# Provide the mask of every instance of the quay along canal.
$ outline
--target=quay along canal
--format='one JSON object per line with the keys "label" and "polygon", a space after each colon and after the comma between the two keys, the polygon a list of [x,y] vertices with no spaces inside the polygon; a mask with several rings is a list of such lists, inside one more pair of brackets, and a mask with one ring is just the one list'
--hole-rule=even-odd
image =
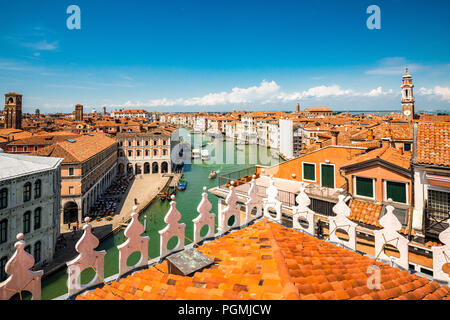
{"label": "quay along canal", "polygon": [[[180,135],[185,143],[191,142],[191,148],[208,149],[211,156],[211,161],[203,161],[199,159],[192,160],[192,164],[185,164],[184,177],[187,182],[187,189],[183,191],[177,191],[175,198],[177,208],[182,216],[180,223],[186,223],[186,235],[185,244],[191,243],[189,239],[193,239],[193,224],[192,220],[198,216],[197,207],[200,201],[204,186],[211,188],[217,185],[217,179],[209,179],[210,172],[215,171],[220,175],[244,169],[257,164],[262,165],[273,165],[280,162],[280,158],[275,156],[276,152],[265,147],[254,145],[235,145],[235,141],[217,139],[197,134],[190,134],[183,129]],[[166,226],[164,218],[169,209],[169,200],[162,201],[157,197],[139,217],[140,221],[147,226],[144,235],[149,237],[149,260],[159,256],[160,244],[160,236],[158,232]],[[96,250],[105,250],[105,279],[118,273],[118,251],[117,246],[125,242],[124,229],[117,233],[108,237],[102,241]],[[42,299],[47,300],[56,298],[67,293],[67,269],[65,268],[42,279]],[[81,273],[81,281],[83,285],[89,283],[95,275],[94,270],[88,269]],[[216,226],[217,224],[217,209],[218,201],[216,197],[210,194],[209,199],[213,206],[211,212],[216,214]],[[128,258],[128,265],[134,265],[139,259],[141,254],[135,253]],[[217,161],[217,157],[224,160]],[[172,245],[169,240],[169,247]]]}

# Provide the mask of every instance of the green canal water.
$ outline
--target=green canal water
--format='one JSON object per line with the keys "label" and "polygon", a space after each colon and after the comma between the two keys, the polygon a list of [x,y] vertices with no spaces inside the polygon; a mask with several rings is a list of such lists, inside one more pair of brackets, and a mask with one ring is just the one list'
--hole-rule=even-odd
{"label": "green canal water", "polygon": [[[180,135],[185,143],[190,143],[195,148],[209,149],[212,157],[210,161],[192,160],[192,164],[186,164],[184,176],[188,183],[186,191],[178,191],[176,195],[177,208],[182,216],[180,223],[186,223],[186,237],[193,240],[193,225],[192,220],[198,216],[197,208],[205,185],[208,189],[217,186],[217,179],[211,180],[208,176],[211,171],[217,171],[219,175],[232,172],[250,167],[255,164],[266,165],[272,165],[279,162],[279,158],[273,157],[271,149],[253,145],[236,145],[231,141],[223,141],[199,135],[190,135],[184,130]],[[169,201],[162,201],[156,198],[139,218],[143,224],[146,219],[146,229],[143,235],[150,237],[149,248],[149,257],[154,258],[160,256],[160,237],[158,231],[163,229],[166,225],[164,219],[169,209]],[[122,244],[126,239],[122,230],[104,240],[96,250],[106,250],[105,263],[105,278],[118,273],[118,251],[117,246]],[[48,300],[58,297],[67,293],[67,270],[64,269],[42,280],[42,299]],[[91,268],[81,274],[82,285],[87,283],[96,275]],[[211,212],[216,214],[216,226],[217,224],[217,209],[218,201],[216,197],[210,194],[209,199],[213,206]],[[132,254],[128,261],[129,266],[137,263],[140,254]],[[185,244],[191,243],[186,239]]]}

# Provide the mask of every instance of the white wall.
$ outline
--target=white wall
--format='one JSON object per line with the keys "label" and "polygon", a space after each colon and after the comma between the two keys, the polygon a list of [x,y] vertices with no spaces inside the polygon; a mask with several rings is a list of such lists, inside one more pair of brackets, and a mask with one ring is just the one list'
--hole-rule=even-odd
{"label": "white wall", "polygon": [[292,120],[284,119],[280,119],[279,123],[280,133],[280,152],[286,156],[288,158],[293,158],[293,124]]}

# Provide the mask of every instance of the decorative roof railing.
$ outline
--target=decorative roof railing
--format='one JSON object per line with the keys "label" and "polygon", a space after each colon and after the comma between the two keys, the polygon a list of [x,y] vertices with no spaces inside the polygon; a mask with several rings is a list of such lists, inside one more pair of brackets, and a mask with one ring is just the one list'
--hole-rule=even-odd
{"label": "decorative roof railing", "polygon": [[[215,228],[215,214],[210,213],[212,206],[208,199],[208,193],[204,192],[197,209],[199,215],[194,221],[194,240],[188,247],[219,237],[235,229],[243,227],[262,216],[274,222],[281,223],[281,201],[276,198],[279,193],[272,179],[266,193],[263,197],[258,193],[255,179],[253,175],[244,211],[237,204],[237,197],[233,183],[229,189],[229,193],[226,199],[226,206],[219,205],[218,222],[218,232],[214,232]],[[148,258],[149,238],[141,236],[145,227],[139,222],[137,213],[133,212],[131,221],[125,231],[126,241],[119,246],[119,273],[114,276],[114,280],[132,271],[152,264],[165,258],[171,254],[185,248],[186,231],[185,224],[180,224],[181,214],[178,210],[176,201],[172,201],[164,220],[168,225],[160,232],[160,257],[149,261]],[[92,232],[92,227],[87,219],[82,236],[75,247],[79,255],[68,263],[68,294],[64,298],[71,298],[102,283],[106,284],[104,277],[104,251],[96,251],[99,241]],[[24,250],[26,244],[23,240],[23,234],[19,234],[15,245],[16,251],[6,265],[5,270],[9,277],[0,284],[0,300],[6,300],[25,291],[30,291],[35,301],[41,299],[41,279],[43,271],[33,272],[34,258]],[[401,229],[401,224],[393,213],[394,207],[387,205],[387,213],[379,220],[384,229],[375,231],[375,258],[408,270],[409,259],[408,254],[409,241],[397,232]],[[330,231],[327,240],[352,250],[356,250],[355,223],[349,220],[350,210],[346,203],[345,195],[341,195],[333,210],[336,216],[329,218]],[[306,187],[302,185],[299,194],[295,197],[296,204],[293,208],[293,227],[300,231],[315,236],[314,218],[316,213],[308,208],[311,200],[305,191]],[[444,246],[433,247],[433,264],[435,280],[450,282],[450,278],[447,271],[450,260],[450,227],[440,234],[440,238]],[[96,275],[88,285],[81,285],[80,276],[85,268],[93,268]],[[136,251],[141,253],[141,259],[133,266],[127,266],[126,262],[130,255]],[[388,257],[385,250],[390,244],[400,251],[400,258]],[[349,239],[345,242],[335,234],[338,229],[342,229],[349,235]],[[168,247],[168,240],[174,237],[178,237],[178,244],[171,251]],[[202,235],[201,231],[206,225],[209,231]],[[275,209],[276,215],[272,215],[270,211]],[[245,218],[241,219],[242,214]]]}

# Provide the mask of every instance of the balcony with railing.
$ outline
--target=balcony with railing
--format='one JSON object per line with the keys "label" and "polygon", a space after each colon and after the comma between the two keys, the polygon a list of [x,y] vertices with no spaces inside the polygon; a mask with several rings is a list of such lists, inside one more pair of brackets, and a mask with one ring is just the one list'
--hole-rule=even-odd
{"label": "balcony with railing", "polygon": [[[261,197],[265,197],[268,186],[270,181],[270,177],[256,174],[257,170],[255,166],[224,175],[218,176],[218,188],[226,191],[231,185],[233,181],[237,194],[245,196],[248,193],[253,176],[255,177],[257,194]],[[336,189],[323,187],[313,184],[309,184],[303,183],[305,187],[305,191],[312,201],[311,205],[311,209],[321,214],[328,215],[333,215],[332,211],[332,207],[337,203],[339,195],[343,193],[342,189]],[[278,199],[284,206],[291,207],[296,206],[295,197],[299,194],[302,183],[294,180],[278,179],[275,178],[275,184],[278,190]]]}

